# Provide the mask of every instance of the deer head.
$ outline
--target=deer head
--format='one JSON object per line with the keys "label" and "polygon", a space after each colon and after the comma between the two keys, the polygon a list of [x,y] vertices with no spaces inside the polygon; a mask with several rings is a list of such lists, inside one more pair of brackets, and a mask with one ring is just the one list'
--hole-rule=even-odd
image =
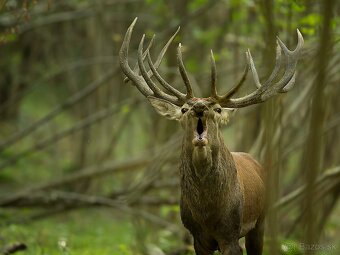
{"label": "deer head", "polygon": [[[150,102],[157,112],[168,118],[180,121],[186,132],[187,138],[191,140],[194,146],[205,146],[210,142],[216,140],[220,124],[227,123],[230,112],[234,109],[260,103],[280,93],[285,93],[293,87],[295,80],[296,70],[296,66],[301,48],[303,44],[303,37],[297,29],[298,39],[298,43],[295,51],[290,51],[278,37],[277,40],[276,61],[274,69],[268,79],[261,84],[249,49],[246,53],[247,64],[242,77],[238,83],[224,95],[218,95],[216,87],[216,66],[213,53],[211,50],[211,96],[207,98],[201,98],[195,97],[182,59],[181,44],[178,45],[177,52],[177,60],[179,71],[186,87],[186,94],[179,91],[163,79],[157,70],[168,47],[178,33],[179,28],[169,40],[161,51],[155,62],[152,61],[150,54],[150,49],[154,40],[154,36],[145,51],[143,51],[145,35],[143,35],[138,48],[138,60],[135,68],[131,69],[128,62],[128,50],[133,29],[137,20],[137,17],[127,30],[119,55],[121,68],[127,77],[127,80],[131,80],[142,94],[147,97]],[[251,70],[256,87],[256,90],[245,96],[237,98],[232,98],[245,81],[249,69]],[[286,64],[284,74],[279,80],[278,75],[282,61],[281,50],[286,57]],[[159,87],[152,79],[153,75],[166,92]],[[144,63],[146,58],[149,66],[148,72]]]}

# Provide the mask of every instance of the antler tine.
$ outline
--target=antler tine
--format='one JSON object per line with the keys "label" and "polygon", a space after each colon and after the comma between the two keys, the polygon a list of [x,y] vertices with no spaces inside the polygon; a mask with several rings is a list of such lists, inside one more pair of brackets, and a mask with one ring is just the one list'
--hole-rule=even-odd
{"label": "antler tine", "polygon": [[156,69],[156,68],[151,59],[150,53],[148,51],[147,56],[148,63],[153,74],[159,83],[166,89],[175,96],[185,102],[186,96],[186,95],[182,93],[173,87],[163,79]]}
{"label": "antler tine", "polygon": [[180,42],[177,49],[177,60],[178,66],[180,73],[185,85],[187,91],[186,98],[188,99],[193,98],[193,93],[192,89],[187,73],[182,59],[181,44]]}
{"label": "antler tine", "polygon": [[139,68],[143,77],[145,81],[149,87],[153,92],[156,97],[161,98],[175,104],[180,104],[179,99],[173,96],[169,95],[165,93],[157,87],[157,85],[153,82],[146,69],[144,65],[143,54],[143,48],[145,36],[145,34],[143,34],[142,38],[139,44],[138,51],[138,62]]}
{"label": "antler tine", "polygon": [[[264,88],[271,84],[272,81],[274,80],[278,73],[281,66],[281,48],[279,44],[277,44],[276,51],[276,59],[275,66],[272,72],[267,80],[264,84]],[[247,59],[247,61],[251,69],[251,70],[255,84],[258,89],[262,87],[261,83],[260,83],[257,71],[252,57],[249,48],[246,53]]]}
{"label": "antler tine", "polygon": [[143,78],[134,72],[129,65],[128,60],[128,51],[132,32],[137,20],[137,16],[127,30],[121,48],[119,52],[119,60],[121,68],[125,75],[135,84],[137,88],[143,95],[147,97],[148,96],[153,95],[153,91],[149,88]]}
{"label": "antler tine", "polygon": [[[150,41],[146,49],[143,54],[143,59],[144,61],[146,57],[148,52],[152,46],[155,38],[155,36],[154,34]],[[137,60],[133,69],[133,72],[136,72],[134,73],[138,72],[139,74],[139,69],[138,62]],[[124,78],[124,83],[126,83],[130,81],[131,80],[127,77]]]}
{"label": "antler tine", "polygon": [[249,69],[249,64],[247,61],[245,68],[243,72],[243,74],[240,79],[238,83],[225,94],[221,99],[222,100],[226,100],[228,99],[238,92],[241,87],[244,83],[246,79]]}
{"label": "antler tine", "polygon": [[258,77],[257,71],[255,67],[254,62],[249,49],[248,48],[247,55],[247,60],[251,68],[252,73],[253,77],[256,87],[265,93],[268,88],[269,87],[270,87],[274,79],[276,78],[281,66],[282,58],[281,52],[281,48],[279,44],[277,42],[276,53],[276,59],[275,66],[269,77],[264,83],[262,86],[261,84]]}
{"label": "antler tine", "polygon": [[286,85],[278,92],[282,93],[285,93],[289,91],[294,85],[295,84],[296,72],[294,72],[293,76],[291,78],[287,84],[288,85]]}
{"label": "antler tine", "polygon": [[[119,52],[119,59],[122,70],[129,80],[130,80],[135,84],[137,88],[143,95],[147,97],[152,96],[156,96],[179,106],[183,104],[184,100],[182,98],[184,97],[178,97],[170,95],[164,92],[152,81],[151,77],[155,72],[151,70],[147,71],[144,64],[145,57],[148,55],[154,39],[154,36],[151,40],[146,50],[143,53],[143,50],[145,35],[143,35],[138,48],[138,58],[137,62],[138,66],[135,70],[132,70],[128,62],[128,51],[131,38],[132,32],[137,20],[136,17],[127,30],[121,48]],[[159,66],[166,51],[178,32],[180,28],[178,28],[174,35],[171,37],[161,51],[157,58],[155,65],[152,64],[155,70]],[[139,75],[139,71],[141,72],[141,76]]]}
{"label": "antler tine", "polygon": [[299,58],[300,52],[303,46],[304,42],[303,36],[302,35],[298,29],[297,28],[298,42],[297,47],[292,51],[289,50],[282,41],[278,38],[278,42],[284,53],[287,57],[286,70],[283,76],[279,82],[278,81],[277,86],[281,93],[287,92],[289,89],[293,87],[294,83],[295,82],[290,82],[295,80],[296,65]]}
{"label": "antler tine", "polygon": [[212,97],[213,97],[219,100],[225,100],[229,98],[235,94],[240,88],[243,84],[245,80],[248,73],[249,67],[248,61],[245,68],[245,69],[241,78],[237,85],[235,86],[231,89],[224,95],[223,96],[219,96],[217,93],[216,82],[217,78],[216,65],[214,55],[213,56],[213,52],[211,49],[211,91]]}
{"label": "antler tine", "polygon": [[282,61],[281,48],[279,44],[277,42],[276,53],[276,59],[275,66],[272,72],[267,80],[264,85],[269,84],[274,80],[278,73],[281,66]]}
{"label": "antler tine", "polygon": [[214,98],[218,98],[216,85],[217,75],[216,68],[216,64],[214,56],[212,49],[211,48],[211,53],[210,57],[211,63],[211,96]]}
{"label": "antler tine", "polygon": [[259,80],[258,74],[250,51],[249,48],[246,53],[246,56],[247,62],[250,67],[253,77],[255,84],[258,89],[262,86]]}
{"label": "antler tine", "polygon": [[[273,85],[273,89],[264,91],[263,95],[262,96],[263,100],[265,100],[270,97],[278,93],[284,93],[288,91],[293,87],[295,83],[296,69],[297,62],[299,58],[300,51],[303,45],[304,41],[302,36],[299,30],[297,28],[298,42],[298,43],[295,49],[296,50],[291,51],[287,48],[285,44],[277,37],[277,43],[284,53],[286,57],[286,68],[284,73],[281,79]],[[268,87],[271,86],[272,81],[269,78],[264,85]]]}
{"label": "antler tine", "polygon": [[156,60],[154,65],[156,69],[158,68],[161,63],[162,60],[169,46],[173,41],[176,36],[180,30],[180,27],[178,27],[174,34],[173,34],[165,45],[160,52],[159,55]]}
{"label": "antler tine", "polygon": [[[180,27],[178,27],[178,28],[174,34],[172,35],[168,41],[164,46],[160,52],[158,56],[154,65],[156,69],[159,67],[167,50],[169,46],[172,42],[180,30]],[[144,61],[147,54],[147,53],[150,49],[154,41],[155,36],[154,34],[147,48],[143,54],[143,59]],[[138,62],[137,61],[133,70],[135,72],[139,71],[138,64]],[[129,82],[129,78],[127,76],[124,80],[125,83]],[[148,74],[151,78],[152,76],[152,72],[148,70]]]}
{"label": "antler tine", "polygon": [[[257,88],[254,92],[243,97],[233,99],[229,97],[225,97],[220,100],[220,104],[225,107],[238,108],[244,107],[250,105],[259,103],[264,101],[271,97],[280,93],[284,93],[293,87],[295,81],[296,71],[296,65],[299,58],[299,54],[303,45],[303,38],[299,30],[297,30],[298,38],[298,42],[294,51],[290,51],[281,40],[277,37],[276,61],[275,66],[272,72],[269,77],[264,83],[263,85],[260,83],[253,59],[249,50],[246,52],[247,57],[247,61],[250,67],[253,77],[255,84]],[[282,77],[278,82],[274,83],[273,82],[276,78],[279,72],[281,65],[281,49],[287,58],[285,71]]]}

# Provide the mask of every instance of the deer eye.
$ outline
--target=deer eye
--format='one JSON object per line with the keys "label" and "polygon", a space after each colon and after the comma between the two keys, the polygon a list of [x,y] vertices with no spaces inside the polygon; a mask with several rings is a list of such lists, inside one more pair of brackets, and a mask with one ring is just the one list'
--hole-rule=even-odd
{"label": "deer eye", "polygon": [[186,108],[182,108],[181,111],[183,114],[189,110]]}
{"label": "deer eye", "polygon": [[222,109],[221,108],[217,108],[213,110],[217,112],[217,113],[221,113]]}

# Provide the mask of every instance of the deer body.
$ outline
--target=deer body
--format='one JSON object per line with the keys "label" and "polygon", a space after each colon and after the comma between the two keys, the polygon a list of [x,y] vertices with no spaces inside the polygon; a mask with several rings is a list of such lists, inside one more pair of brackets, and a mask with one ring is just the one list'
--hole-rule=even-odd
{"label": "deer body", "polygon": [[[200,169],[188,167],[187,163],[182,163],[180,167],[181,185],[181,202],[184,208],[186,208],[190,211],[182,213],[185,219],[185,214],[192,215],[192,219],[196,221],[200,224],[204,224],[205,217],[212,215],[212,220],[217,222],[222,215],[216,215],[214,214],[230,211],[230,208],[239,208],[242,212],[238,214],[240,223],[240,230],[239,237],[245,236],[251,229],[255,227],[257,221],[263,214],[264,183],[262,179],[252,167],[260,168],[257,162],[253,161],[248,155],[244,158],[242,154],[235,153],[231,153],[231,162],[236,159],[239,162],[233,162],[228,166],[224,164],[221,166],[212,166],[209,168]],[[197,171],[207,171],[209,175],[201,176],[197,175]],[[249,168],[236,168],[235,165],[243,165],[249,163]]]}
{"label": "deer body", "polygon": [[[184,226],[192,233],[194,240],[194,247],[197,255],[212,255],[217,248],[224,255],[241,255],[242,251],[238,243],[238,239],[245,236],[247,255],[262,255],[264,224],[264,204],[265,198],[264,175],[261,166],[247,153],[230,153],[224,142],[220,129],[221,125],[228,122],[230,114],[234,109],[260,103],[277,94],[286,92],[293,86],[295,79],[295,70],[298,56],[303,44],[302,36],[298,30],[298,44],[295,50],[291,52],[278,38],[278,43],[275,66],[269,78],[261,85],[249,49],[247,53],[247,66],[240,82],[223,96],[217,95],[216,84],[216,68],[214,58],[211,51],[211,96],[207,98],[198,98],[194,96],[190,82],[182,60],[181,45],[179,44],[177,55],[179,70],[188,93],[183,94],[165,81],[157,71],[165,52],[179,30],[173,35],[161,51],[156,61],[152,61],[149,50],[153,42],[153,38],[144,52],[144,35],[138,47],[138,60],[135,68],[131,69],[128,62],[128,49],[136,18],[127,31],[119,54],[121,67],[128,80],[131,80],[138,89],[149,101],[158,113],[170,119],[180,121],[184,131],[180,167],[180,177],[181,197],[180,201],[181,217]],[[240,98],[231,98],[236,94],[246,77],[249,68],[252,73],[257,89],[252,93]],[[281,49],[286,57],[286,67],[282,78],[275,82],[279,73],[281,62]],[[161,90],[155,83],[152,76],[159,82],[166,91]],[[146,58],[150,69],[146,69],[144,62]]]}
{"label": "deer body", "polygon": [[[205,120],[207,128],[206,145],[197,144],[195,139],[196,127],[185,123],[186,128],[183,140],[180,167],[181,191],[181,199],[180,203],[182,223],[194,236],[196,254],[211,254],[215,249],[225,250],[231,245],[236,251],[240,250],[238,246],[238,239],[255,229],[258,234],[263,235],[264,197],[264,183],[261,176],[261,166],[246,153],[230,153],[224,143],[223,138],[214,121]],[[247,246],[252,245],[254,254],[261,254],[262,242],[251,242],[252,239],[247,238]],[[194,103],[193,108],[201,103],[205,105],[205,100],[200,99]],[[207,109],[207,115],[213,113]]]}

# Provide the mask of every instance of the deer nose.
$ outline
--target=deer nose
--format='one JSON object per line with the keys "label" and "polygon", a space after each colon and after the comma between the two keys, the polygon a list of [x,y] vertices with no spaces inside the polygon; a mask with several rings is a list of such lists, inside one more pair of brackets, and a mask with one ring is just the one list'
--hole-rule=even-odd
{"label": "deer nose", "polygon": [[197,117],[203,117],[204,111],[208,108],[202,103],[197,103],[193,106],[193,110]]}

